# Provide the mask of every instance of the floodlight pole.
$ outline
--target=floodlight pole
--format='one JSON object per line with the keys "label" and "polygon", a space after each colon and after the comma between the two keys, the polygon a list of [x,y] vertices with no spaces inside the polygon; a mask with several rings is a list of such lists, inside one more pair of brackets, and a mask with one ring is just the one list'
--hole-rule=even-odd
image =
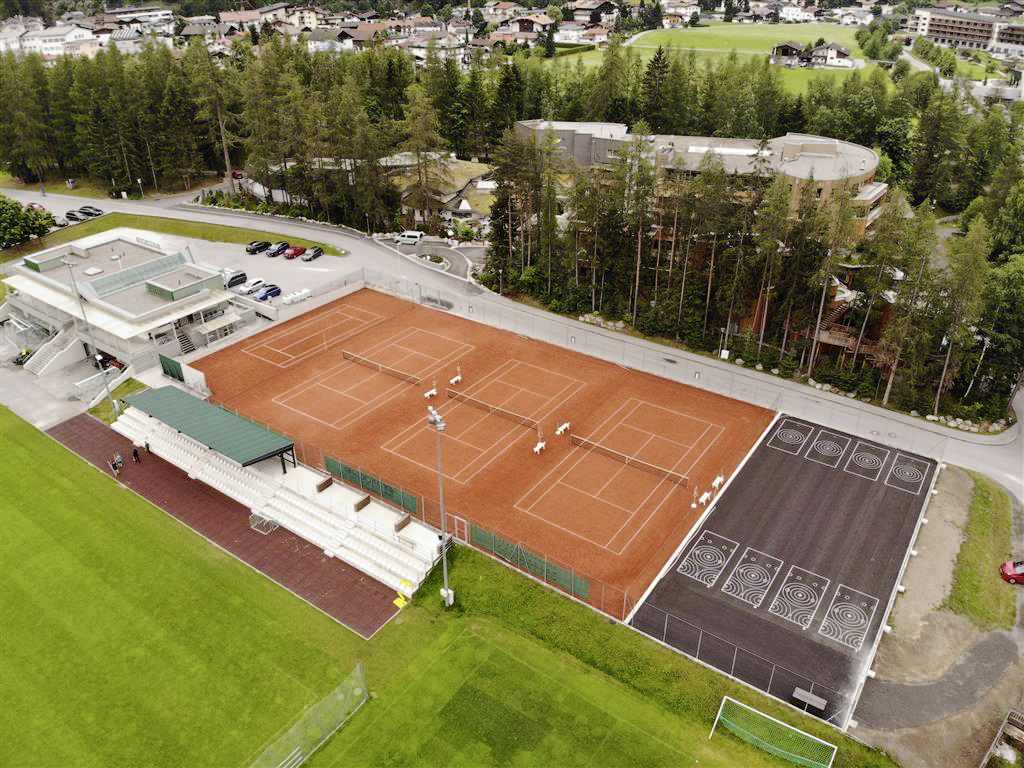
{"label": "floodlight pole", "polygon": [[72,262],[66,259],[61,259],[61,263],[69,269],[72,290],[75,294],[78,301],[83,320],[86,326],[92,348],[92,355],[99,368],[103,383],[105,392],[110,403],[112,417],[116,416],[116,409],[112,395],[95,339],[94,332],[91,324],[87,318],[83,299],[81,294],[77,287]]}
{"label": "floodlight pole", "polygon": [[447,561],[447,538],[446,513],[444,501],[443,482],[443,460],[441,435],[447,425],[440,413],[434,408],[428,405],[428,423],[435,428],[437,444],[438,478],[441,520],[441,529],[443,580],[442,596],[445,607],[449,607],[453,604],[454,595],[449,588]]}

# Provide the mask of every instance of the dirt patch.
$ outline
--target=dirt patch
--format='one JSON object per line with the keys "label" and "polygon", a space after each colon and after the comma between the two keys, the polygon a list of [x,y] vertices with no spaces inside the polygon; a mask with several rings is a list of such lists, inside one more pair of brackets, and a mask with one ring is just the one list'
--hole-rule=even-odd
{"label": "dirt patch", "polygon": [[938,766],[975,766],[979,764],[1006,714],[1007,708],[1024,697],[1024,662],[1019,657],[993,687],[969,709],[956,715],[936,721],[925,726],[891,731],[856,730],[854,735],[861,740],[885,750],[907,768],[934,768]]}
{"label": "dirt patch", "polygon": [[965,650],[983,635],[967,619],[940,608],[950,591],[955,561],[960,548],[973,492],[973,479],[958,467],[948,466],[940,475],[936,484],[937,494],[930,501],[926,516],[929,522],[922,527],[915,546],[919,556],[911,559],[903,580],[906,592],[897,598],[891,619],[894,630],[883,639],[873,666],[880,680],[915,683],[931,682],[945,675]]}

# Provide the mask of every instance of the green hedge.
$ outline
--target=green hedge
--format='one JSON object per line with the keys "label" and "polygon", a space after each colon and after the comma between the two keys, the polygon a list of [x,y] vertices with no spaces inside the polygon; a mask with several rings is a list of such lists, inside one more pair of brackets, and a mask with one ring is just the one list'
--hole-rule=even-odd
{"label": "green hedge", "polygon": [[555,43],[556,51],[554,56],[557,57],[572,55],[595,50],[595,44],[571,43]]}

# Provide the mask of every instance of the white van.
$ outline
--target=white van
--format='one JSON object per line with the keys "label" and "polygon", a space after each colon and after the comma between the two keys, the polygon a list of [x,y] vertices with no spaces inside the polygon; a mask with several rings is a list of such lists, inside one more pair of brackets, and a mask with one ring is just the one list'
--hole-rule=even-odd
{"label": "white van", "polygon": [[418,245],[425,236],[424,232],[411,230],[409,231],[404,231],[394,238],[397,244],[414,245]]}

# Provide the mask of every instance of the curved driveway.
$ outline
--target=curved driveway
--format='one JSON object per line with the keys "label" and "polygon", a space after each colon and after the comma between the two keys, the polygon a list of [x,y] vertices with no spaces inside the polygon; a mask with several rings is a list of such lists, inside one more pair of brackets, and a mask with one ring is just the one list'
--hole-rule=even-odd
{"label": "curved driveway", "polygon": [[[394,249],[347,228],[242,212],[183,205],[194,193],[151,200],[102,200],[54,194],[41,195],[39,191],[3,189],[1,193],[23,202],[38,202],[57,213],[89,204],[102,206],[104,210],[240,227],[252,227],[312,239],[343,249],[351,255],[353,268],[364,267],[398,275],[427,287],[478,293],[484,292],[459,275],[446,273],[425,265],[413,256],[404,256]],[[849,407],[948,437],[944,460],[990,475],[1013,492],[1020,499],[1024,499],[1024,443],[1019,422],[1001,435],[989,436],[961,433],[869,405],[836,396],[835,401]],[[829,394],[766,374],[744,371],[749,376],[759,375],[799,396],[817,400],[832,399]],[[520,310],[546,316],[550,314],[501,297],[491,296],[492,301],[506,303]],[[735,370],[735,366],[694,354],[693,359],[704,364]],[[1024,413],[1024,387],[1015,397],[1014,406],[1018,414]],[[580,324],[592,333],[616,335],[612,332]],[[673,355],[691,356],[673,348]]]}

